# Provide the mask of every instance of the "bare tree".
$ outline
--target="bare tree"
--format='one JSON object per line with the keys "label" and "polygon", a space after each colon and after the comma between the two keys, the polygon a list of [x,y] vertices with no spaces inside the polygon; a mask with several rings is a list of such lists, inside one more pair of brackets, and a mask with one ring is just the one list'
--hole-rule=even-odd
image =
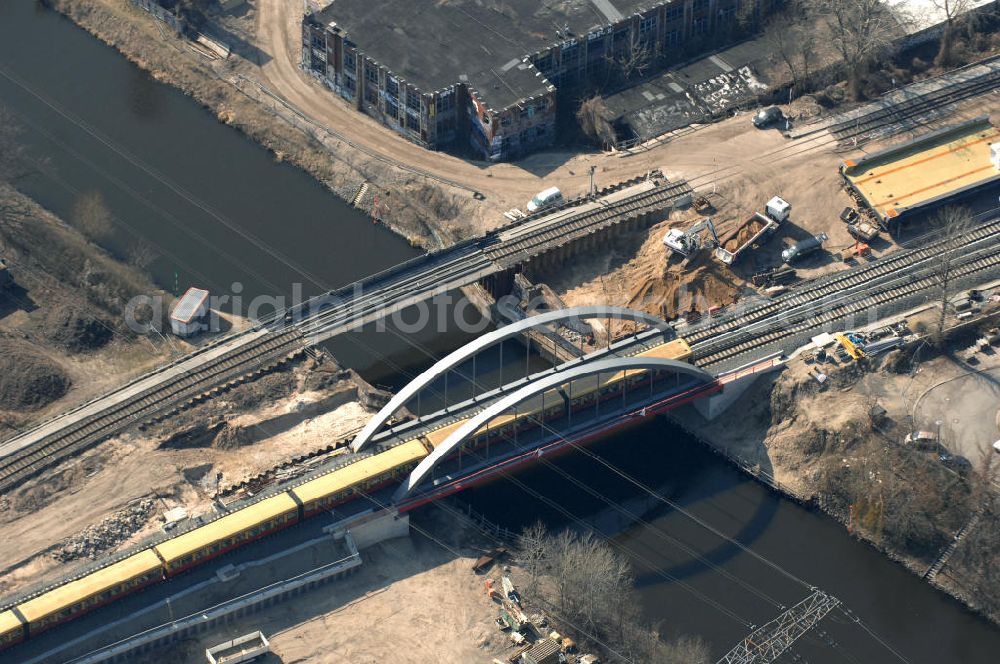
{"label": "bare tree", "polygon": [[612,115],[601,96],[596,95],[583,101],[578,110],[576,116],[582,130],[587,136],[606,147],[615,143],[616,135],[610,122]]}
{"label": "bare tree", "polygon": [[852,99],[860,99],[862,92],[861,83],[871,64],[887,51],[897,30],[897,22],[883,0],[823,0],[818,6],[825,18],[832,44],[839,54],[846,69],[849,94]]}
{"label": "bare tree", "polygon": [[94,191],[81,195],[74,204],[71,216],[72,224],[90,240],[99,244],[104,244],[110,239],[113,233],[113,217],[100,192]]}
{"label": "bare tree", "polygon": [[139,238],[131,244],[128,250],[128,258],[130,263],[141,270],[145,270],[158,258],[158,254],[154,246],[149,242],[143,238]]}
{"label": "bare tree", "polygon": [[633,36],[630,40],[628,47],[622,52],[612,56],[608,56],[611,64],[626,81],[635,76],[642,76],[650,67],[654,61],[653,53],[647,42]]}
{"label": "bare tree", "polygon": [[770,50],[777,55],[785,66],[795,90],[800,91],[810,78],[814,51],[811,45],[811,34],[800,24],[787,24],[781,20],[777,19],[769,22],[765,29],[764,39]]}
{"label": "bare tree", "polygon": [[955,260],[958,256],[958,249],[965,234],[972,228],[974,220],[971,213],[967,208],[950,206],[942,209],[935,215],[933,222],[940,232],[944,239],[944,244],[938,256],[939,300],[940,309],[938,322],[932,334],[932,342],[940,347],[945,342],[945,326],[949,301],[951,294],[953,270]]}
{"label": "bare tree", "polygon": [[20,140],[21,128],[11,113],[0,105],[0,181],[12,181],[26,174],[26,156],[24,147]]}
{"label": "bare tree", "polygon": [[544,524],[540,521],[536,521],[530,526],[524,529],[518,539],[515,559],[517,563],[528,575],[528,582],[525,587],[529,594],[533,594],[538,586],[539,579],[543,572],[545,563],[548,556],[547,547],[548,533]]}
{"label": "bare tree", "polygon": [[811,77],[813,65],[819,57],[820,43],[825,41],[825,23],[817,21],[811,6],[796,0],[790,0],[781,14],[772,18],[764,28],[763,38],[770,51],[776,55],[784,65],[791,79],[795,90],[801,92]]}
{"label": "bare tree", "polygon": [[528,575],[529,581],[525,588],[534,588],[525,596],[528,602],[537,601],[558,619],[562,619],[580,630],[579,638],[592,640],[591,646],[608,645],[626,661],[666,664],[709,664],[708,650],[700,639],[685,637],[665,642],[656,631],[643,624],[639,617],[631,568],[627,560],[603,541],[589,533],[581,535],[566,530],[553,536],[538,522],[524,530],[519,538],[515,559]]}
{"label": "bare tree", "polygon": [[954,43],[958,31],[967,24],[969,17],[969,12],[974,6],[974,0],[931,0],[931,4],[946,16],[938,52],[935,58],[935,64],[944,67],[948,66],[952,63],[954,55]]}

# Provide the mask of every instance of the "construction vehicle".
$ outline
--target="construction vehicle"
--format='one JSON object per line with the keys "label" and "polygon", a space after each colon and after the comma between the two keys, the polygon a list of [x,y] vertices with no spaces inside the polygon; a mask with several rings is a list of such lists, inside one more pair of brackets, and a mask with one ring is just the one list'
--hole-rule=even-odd
{"label": "construction vehicle", "polygon": [[778,223],[784,222],[790,217],[791,205],[786,201],[780,197],[774,195],[768,202],[765,207],[765,214],[774,221]]}
{"label": "construction vehicle", "polygon": [[720,243],[715,252],[716,258],[727,265],[732,265],[747,248],[756,248],[778,229],[779,225],[790,217],[791,205],[780,197],[774,196],[766,203],[763,214],[759,212],[750,217],[727,235]]}
{"label": "construction vehicle", "polygon": [[714,206],[706,196],[699,196],[693,200],[693,206],[696,212],[703,214],[713,211]]}
{"label": "construction vehicle", "polygon": [[880,230],[878,227],[866,220],[860,219],[853,223],[848,225],[847,229],[850,235],[862,242],[868,243],[879,235]]}
{"label": "construction vehicle", "polygon": [[[683,257],[688,258],[692,257],[702,248],[713,248],[720,244],[712,218],[709,217],[695,224],[685,232],[679,228],[670,229],[663,239],[663,243],[673,252]],[[707,229],[711,236],[710,240],[702,241],[701,232]]]}
{"label": "construction vehicle", "polygon": [[766,238],[778,229],[779,222],[771,217],[760,213],[755,213],[720,241],[715,253],[716,258],[727,265],[732,265],[745,250],[758,247]]}
{"label": "construction vehicle", "polygon": [[868,255],[870,254],[870,248],[868,244],[859,241],[841,251],[841,260],[844,262],[848,262],[858,257]]}
{"label": "construction vehicle", "polygon": [[795,261],[820,250],[824,242],[828,240],[827,234],[822,233],[801,241],[783,250],[781,255],[783,262],[790,264]]}
{"label": "construction vehicle", "polygon": [[834,336],[835,339],[849,356],[855,360],[859,360],[865,358],[865,352],[863,346],[864,340],[856,334],[848,332],[849,333],[838,334]]}
{"label": "construction vehicle", "polygon": [[521,632],[529,626],[530,622],[525,614],[511,602],[501,599],[501,605],[499,608],[499,616],[502,622],[516,632]]}

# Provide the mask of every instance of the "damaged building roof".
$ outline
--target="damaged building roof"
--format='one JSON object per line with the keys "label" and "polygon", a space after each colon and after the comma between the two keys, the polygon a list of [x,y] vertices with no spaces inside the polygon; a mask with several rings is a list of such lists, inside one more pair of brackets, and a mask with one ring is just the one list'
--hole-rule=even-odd
{"label": "damaged building roof", "polygon": [[542,74],[527,60],[528,56],[540,50],[620,20],[626,16],[659,3],[654,0],[556,0],[544,3],[533,0],[336,0],[313,17],[324,25],[334,21],[364,53],[424,92],[433,92],[462,82],[476,90],[482,101],[495,110],[503,109],[527,98],[548,92],[552,87]]}
{"label": "damaged building roof", "polygon": [[697,123],[706,122],[732,109],[755,101],[758,94],[768,89],[766,73],[770,68],[772,58],[760,42],[748,41],[666,72],[649,80],[607,97],[606,104],[612,113],[621,138],[622,130],[641,140],[647,140],[656,136]]}

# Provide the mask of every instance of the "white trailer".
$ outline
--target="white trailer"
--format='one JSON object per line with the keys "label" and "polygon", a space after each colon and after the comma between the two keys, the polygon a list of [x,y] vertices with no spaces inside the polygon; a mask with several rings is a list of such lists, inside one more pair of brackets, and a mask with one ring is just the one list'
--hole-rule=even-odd
{"label": "white trailer", "polygon": [[205,650],[207,659],[210,664],[236,664],[253,660],[270,652],[269,641],[260,630],[241,636],[229,641]]}

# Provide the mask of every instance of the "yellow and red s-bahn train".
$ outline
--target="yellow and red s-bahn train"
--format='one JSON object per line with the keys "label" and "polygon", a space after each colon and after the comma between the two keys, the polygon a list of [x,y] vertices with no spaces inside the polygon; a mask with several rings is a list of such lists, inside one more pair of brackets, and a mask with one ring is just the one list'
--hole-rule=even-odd
{"label": "yellow and red s-bahn train", "polygon": [[[353,498],[404,478],[449,433],[461,425],[459,421],[348,464],[277,494],[232,511],[209,522],[132,554],[123,559],[52,588],[0,611],[0,651],[139,589],[172,577],[251,541],[259,539]],[[628,387],[650,378],[646,370],[632,370],[625,374],[620,372],[605,380],[593,382],[574,392],[571,401],[556,389],[544,410],[540,407],[497,418],[484,433],[484,437],[508,435],[513,429],[536,426],[538,422],[560,416],[567,407],[576,410],[619,394],[624,380]],[[674,339],[636,355],[690,360],[692,350],[683,339]]]}
{"label": "yellow and red s-bahn train", "polygon": [[285,491],[233,511],[212,521],[142,550],[112,564],[67,582],[21,602],[0,613],[0,649],[10,646],[141,588],[166,579],[242,545],[280,530],[317,513],[349,500],[357,493],[370,491],[395,480],[408,473],[429,452],[421,440],[415,439],[361,459]]}

